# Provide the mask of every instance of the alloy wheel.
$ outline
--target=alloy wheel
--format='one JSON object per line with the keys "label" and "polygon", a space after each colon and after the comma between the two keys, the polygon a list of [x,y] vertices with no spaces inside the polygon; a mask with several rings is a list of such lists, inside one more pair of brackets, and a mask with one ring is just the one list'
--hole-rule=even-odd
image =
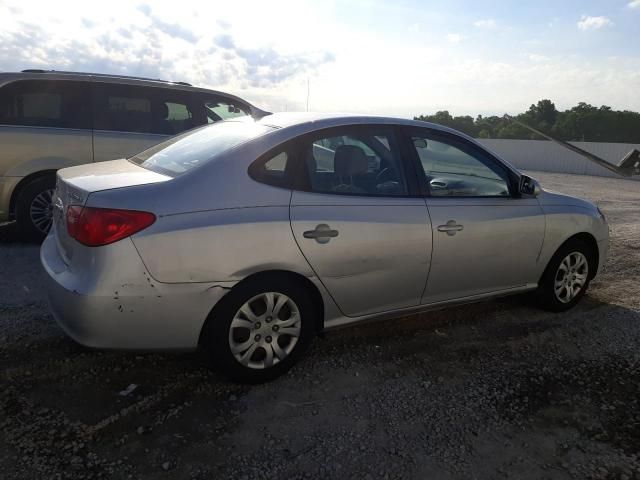
{"label": "alloy wheel", "polygon": [[29,210],[30,220],[37,230],[45,234],[47,234],[51,227],[53,215],[53,205],[52,198],[53,200],[54,189],[48,189],[43,191],[33,198]]}
{"label": "alloy wheel", "polygon": [[589,268],[587,259],[583,253],[577,251],[569,254],[562,260],[556,273],[554,284],[554,291],[558,300],[563,303],[569,303],[580,293],[585,286],[588,278]]}
{"label": "alloy wheel", "polygon": [[269,368],[283,361],[293,350],[299,339],[301,332],[301,318],[299,309],[293,300],[286,295],[276,292],[266,292],[255,296],[243,304],[234,316],[229,329],[229,344],[232,353],[237,361],[244,366],[253,369],[264,369]]}

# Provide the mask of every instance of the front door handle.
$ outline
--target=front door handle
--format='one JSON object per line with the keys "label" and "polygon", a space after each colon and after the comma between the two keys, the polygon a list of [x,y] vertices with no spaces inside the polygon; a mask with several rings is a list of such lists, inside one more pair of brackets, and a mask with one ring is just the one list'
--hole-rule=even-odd
{"label": "front door handle", "polygon": [[314,239],[321,244],[325,244],[329,242],[331,238],[334,238],[338,236],[339,232],[330,228],[327,224],[320,224],[316,226],[315,230],[312,230],[303,232],[303,238]]}
{"label": "front door handle", "polygon": [[456,232],[464,230],[462,225],[458,225],[455,220],[450,220],[445,224],[447,225],[441,225],[437,227],[438,231],[447,233],[447,235],[451,236],[455,236]]}

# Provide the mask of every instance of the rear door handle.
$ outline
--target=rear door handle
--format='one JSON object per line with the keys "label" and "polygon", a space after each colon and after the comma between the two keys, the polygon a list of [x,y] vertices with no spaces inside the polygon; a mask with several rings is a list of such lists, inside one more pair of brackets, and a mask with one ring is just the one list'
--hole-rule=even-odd
{"label": "rear door handle", "polygon": [[303,238],[314,239],[321,244],[325,244],[329,242],[331,238],[334,238],[338,236],[339,232],[330,228],[327,224],[320,224],[316,226],[315,230],[312,230],[303,232]]}
{"label": "rear door handle", "polygon": [[447,235],[452,236],[456,234],[456,232],[461,231],[464,229],[463,225],[458,225],[455,220],[449,220],[446,225],[441,225],[437,227],[438,231],[447,233]]}

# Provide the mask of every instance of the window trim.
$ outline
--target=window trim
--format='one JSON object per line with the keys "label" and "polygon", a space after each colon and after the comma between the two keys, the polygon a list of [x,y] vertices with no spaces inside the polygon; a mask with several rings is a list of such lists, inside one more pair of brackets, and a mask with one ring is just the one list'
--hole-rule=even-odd
{"label": "window trim", "polygon": [[[517,185],[519,177],[501,161],[488,151],[459,135],[449,132],[423,127],[402,127],[402,140],[408,151],[408,157],[415,168],[422,196],[427,198],[460,199],[507,199],[519,197]],[[497,195],[454,195],[438,196],[432,195],[427,181],[425,172],[417,152],[413,146],[410,138],[414,135],[424,136],[428,140],[440,141],[457,148],[456,142],[467,149],[482,155],[471,155],[475,159],[499,175],[506,179],[509,192],[509,196]]]}

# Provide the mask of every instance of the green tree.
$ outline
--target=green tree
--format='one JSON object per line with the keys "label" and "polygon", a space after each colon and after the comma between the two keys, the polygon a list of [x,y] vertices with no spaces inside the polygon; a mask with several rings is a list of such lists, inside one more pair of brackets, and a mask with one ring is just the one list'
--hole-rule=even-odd
{"label": "green tree", "polygon": [[[550,99],[542,99],[529,107],[527,111],[515,117],[525,124],[566,141],[622,142],[640,143],[640,113],[626,110],[622,111],[613,110],[610,106],[603,105],[599,107],[582,102],[572,108],[562,112],[557,110],[555,105]],[[475,137],[488,138],[534,139],[539,137],[527,129],[498,116],[483,117],[479,115],[474,119],[469,116],[452,116],[449,111],[443,110],[431,115],[420,115],[414,119],[436,123],[453,128]]]}
{"label": "green tree", "polygon": [[537,102],[537,104],[532,104],[526,113],[528,118],[529,118],[539,127],[545,127],[549,129],[555,124],[558,116],[558,112],[553,101],[546,99],[544,99]]}

